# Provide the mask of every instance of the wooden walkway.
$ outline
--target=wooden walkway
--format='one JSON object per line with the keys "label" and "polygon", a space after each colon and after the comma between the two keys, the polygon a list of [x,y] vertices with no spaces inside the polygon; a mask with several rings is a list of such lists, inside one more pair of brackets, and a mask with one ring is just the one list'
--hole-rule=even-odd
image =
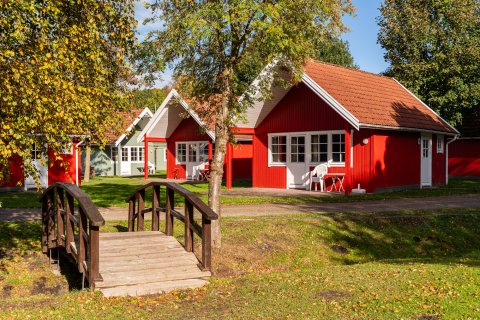
{"label": "wooden walkway", "polygon": [[[129,203],[128,220],[128,232],[108,233],[100,233],[100,227],[106,222],[91,201],[77,186],[65,183],[55,183],[46,190],[42,196],[42,251],[51,256],[51,250],[56,250],[74,262],[90,288],[100,290],[106,296],[132,296],[162,293],[179,289],[196,288],[204,285],[211,274],[211,221],[219,217],[194,194],[174,183],[164,182],[153,182],[139,188],[125,200]],[[173,237],[174,219],[183,222],[184,240],[182,244]],[[175,209],[175,195],[183,197],[184,214]],[[144,231],[145,214],[152,214],[152,231]],[[159,231],[161,213],[165,216],[165,232]],[[147,191],[151,196],[151,207],[145,207]],[[194,246],[194,233],[200,238],[199,245]],[[199,247],[199,258],[194,253],[194,247]],[[200,215],[195,218],[195,212]]]}
{"label": "wooden walkway", "polygon": [[158,231],[146,231],[131,233],[100,233],[100,272],[104,281],[96,283],[96,288],[103,292],[104,296],[132,296],[161,293],[179,289],[195,288],[203,286],[210,275],[209,271],[202,271],[199,267],[199,262],[192,252],[186,252],[182,245],[173,237]]}

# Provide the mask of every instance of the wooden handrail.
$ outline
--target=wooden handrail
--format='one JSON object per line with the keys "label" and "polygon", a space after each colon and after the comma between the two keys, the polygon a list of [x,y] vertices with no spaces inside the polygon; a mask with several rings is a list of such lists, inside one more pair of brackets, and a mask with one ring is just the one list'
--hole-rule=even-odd
{"label": "wooden handrail", "polygon": [[[79,189],[76,185],[67,183],[55,183],[46,189],[40,198],[42,205],[42,251],[47,254],[51,249],[64,250],[76,263],[78,270],[85,275],[91,288],[95,288],[95,283],[102,280],[99,270],[99,227],[106,223],[97,208],[86,194]],[[75,210],[75,201],[77,204],[77,213]]]}
{"label": "wooden handrail", "polygon": [[137,193],[142,190],[145,190],[150,187],[157,186],[163,186],[173,190],[177,193],[181,195],[186,198],[189,198],[194,207],[204,216],[210,220],[218,220],[218,215],[200,199],[199,199],[197,195],[178,184],[171,182],[151,182],[138,188],[127,197],[125,201],[128,203],[130,200],[135,199]]}
{"label": "wooden handrail", "polygon": [[[187,252],[193,252],[194,232],[202,239],[202,244],[201,265],[204,270],[211,270],[211,221],[218,219],[218,215],[192,192],[175,183],[169,182],[151,182],[138,188],[126,198],[126,202],[129,203],[128,224],[128,232],[143,231],[144,227],[144,214],[152,212],[152,231],[159,231],[160,213],[165,212],[165,234],[169,236],[173,236],[174,217],[184,223],[184,237],[185,235],[184,247]],[[184,215],[175,209],[175,193],[184,197]],[[152,188],[152,208],[145,208],[145,196],[148,188]],[[194,220],[194,207],[202,215],[201,226]],[[164,204],[161,203],[161,187],[165,187],[164,196]]]}

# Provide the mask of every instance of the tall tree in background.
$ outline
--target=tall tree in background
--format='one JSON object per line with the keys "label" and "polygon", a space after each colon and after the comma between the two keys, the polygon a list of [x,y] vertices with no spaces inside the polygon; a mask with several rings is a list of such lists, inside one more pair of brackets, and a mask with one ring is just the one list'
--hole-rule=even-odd
{"label": "tall tree in background", "polygon": [[474,111],[478,112],[480,104],[480,0],[466,0],[462,1],[452,0],[386,0],[380,9],[381,15],[378,20],[380,27],[378,41],[386,51],[385,58],[391,65],[387,73],[400,81],[454,125],[460,124],[462,120],[462,115]]}
{"label": "tall tree in background", "polygon": [[133,94],[133,108],[137,109],[139,108],[143,109],[147,106],[152,112],[156,112],[155,108],[160,106],[161,102],[166,98],[166,94],[163,89],[155,88],[150,89],[136,90]]}
{"label": "tall tree in background", "polygon": [[61,148],[71,141],[71,134],[81,137],[90,136],[98,145],[106,142],[106,133],[120,123],[118,111],[125,108],[126,83],[132,76],[127,61],[134,47],[136,22],[134,18],[133,1],[129,0],[75,0],[67,1],[45,0],[19,1],[8,0],[0,2],[0,163],[0,167],[6,168],[10,157],[16,154],[24,159],[25,171],[28,175],[35,173],[29,150],[33,144],[46,145],[59,155]]}
{"label": "tall tree in background", "polygon": [[[303,65],[308,57],[313,57],[315,52],[315,39],[320,35],[330,33],[337,36],[344,28],[341,20],[342,16],[353,11],[350,0],[280,0],[274,1],[244,0],[222,1],[158,0],[151,7],[157,18],[164,26],[151,33],[144,44],[143,52],[145,56],[140,66],[140,71],[151,71],[158,67],[171,66],[178,80],[177,84],[182,94],[188,97],[195,97],[199,104],[208,105],[204,113],[214,123],[216,142],[209,183],[209,206],[220,215],[220,195],[226,144],[231,138],[231,129],[253,102],[254,92],[259,90],[265,98],[269,96],[271,85],[286,84],[280,76],[281,69],[288,68],[292,75],[286,81],[292,84],[299,81]],[[251,71],[275,59],[278,63],[263,73],[257,86],[251,87]],[[216,221],[213,226],[212,240],[215,246],[219,246],[221,241],[220,221]]]}
{"label": "tall tree in background", "polygon": [[355,63],[350,51],[348,42],[344,40],[337,36],[330,34],[324,34],[326,35],[315,37],[315,51],[312,57],[317,60],[347,67],[359,69]]}

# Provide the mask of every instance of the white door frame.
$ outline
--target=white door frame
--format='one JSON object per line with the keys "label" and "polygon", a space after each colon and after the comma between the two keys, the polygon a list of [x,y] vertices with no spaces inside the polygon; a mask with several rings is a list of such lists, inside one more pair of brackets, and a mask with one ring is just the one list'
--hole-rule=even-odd
{"label": "white door frame", "polygon": [[[42,188],[48,188],[48,156],[44,154],[38,154],[43,150],[39,150],[35,144],[33,147],[35,149],[30,151],[34,153],[34,158],[31,160],[33,165],[37,168],[38,172],[37,177]],[[36,188],[34,176],[29,175],[24,177],[24,190],[27,190],[29,188]]]}
{"label": "white door frame", "polygon": [[[307,147],[308,143],[306,134],[289,134],[287,140],[287,144],[286,183],[286,189],[295,188],[306,188],[308,185],[308,171],[307,169],[309,160],[307,158]],[[303,156],[303,162],[292,162],[292,143],[291,145],[292,138],[296,137],[304,137]],[[302,184],[295,184],[296,180],[300,178],[302,180]],[[297,151],[297,154],[301,154],[301,153]]]}
{"label": "white door frame", "polygon": [[432,153],[433,155],[432,148],[433,150],[432,143],[432,134],[421,134],[420,153],[420,188],[425,187],[432,186]]}
{"label": "white door frame", "polygon": [[[123,176],[130,176],[131,174],[130,148],[126,147],[122,147],[118,149],[121,151],[121,152],[119,156],[120,162],[120,175]],[[128,160],[124,161],[123,159],[124,151],[126,151]]]}

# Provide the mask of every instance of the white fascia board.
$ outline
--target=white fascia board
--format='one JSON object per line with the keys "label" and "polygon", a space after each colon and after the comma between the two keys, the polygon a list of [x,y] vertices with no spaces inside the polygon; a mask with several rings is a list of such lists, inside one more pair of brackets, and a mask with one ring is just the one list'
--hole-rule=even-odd
{"label": "white fascia board", "polygon": [[[149,115],[151,119],[153,116],[153,115],[151,111],[148,107],[145,107],[144,109],[139,115],[133,122],[126,130],[126,132],[130,132],[133,128],[145,115]],[[116,141],[114,145],[117,146],[127,137],[126,133],[123,133]]]}
{"label": "white fascia board", "polygon": [[359,130],[360,126],[359,120],[329,94],[317,83],[313,80],[304,72],[302,76],[302,81],[315,93],[331,107],[342,117],[351,125],[357,130]]}
{"label": "white fascia board", "polygon": [[439,115],[432,109],[420,99],[408,89],[404,86],[397,80],[394,78],[392,79],[398,84],[405,90],[409,93],[424,106],[430,111],[434,114],[449,127],[457,134],[460,134],[458,130],[451,125],[444,119]]}
{"label": "white fascia board", "polygon": [[201,127],[205,129],[205,131],[210,138],[211,138],[213,142],[215,141],[215,137],[214,133],[210,130],[208,128],[199,117],[195,112],[194,110],[189,107],[189,106],[178,93],[175,89],[172,89],[172,91],[175,96],[180,104],[192,117]]}
{"label": "white fascia board", "polygon": [[449,132],[431,130],[418,128],[402,127],[386,126],[382,125],[366,124],[360,124],[360,128],[371,129],[393,130],[397,131],[418,132],[437,134],[452,136],[458,136],[457,134]]}
{"label": "white fascia board", "polygon": [[156,125],[161,118],[162,114],[163,115],[167,105],[170,101],[174,95],[174,90],[171,90],[155,113],[142,131],[137,138],[137,142],[141,142],[142,141],[144,136],[152,131],[152,130]]}

